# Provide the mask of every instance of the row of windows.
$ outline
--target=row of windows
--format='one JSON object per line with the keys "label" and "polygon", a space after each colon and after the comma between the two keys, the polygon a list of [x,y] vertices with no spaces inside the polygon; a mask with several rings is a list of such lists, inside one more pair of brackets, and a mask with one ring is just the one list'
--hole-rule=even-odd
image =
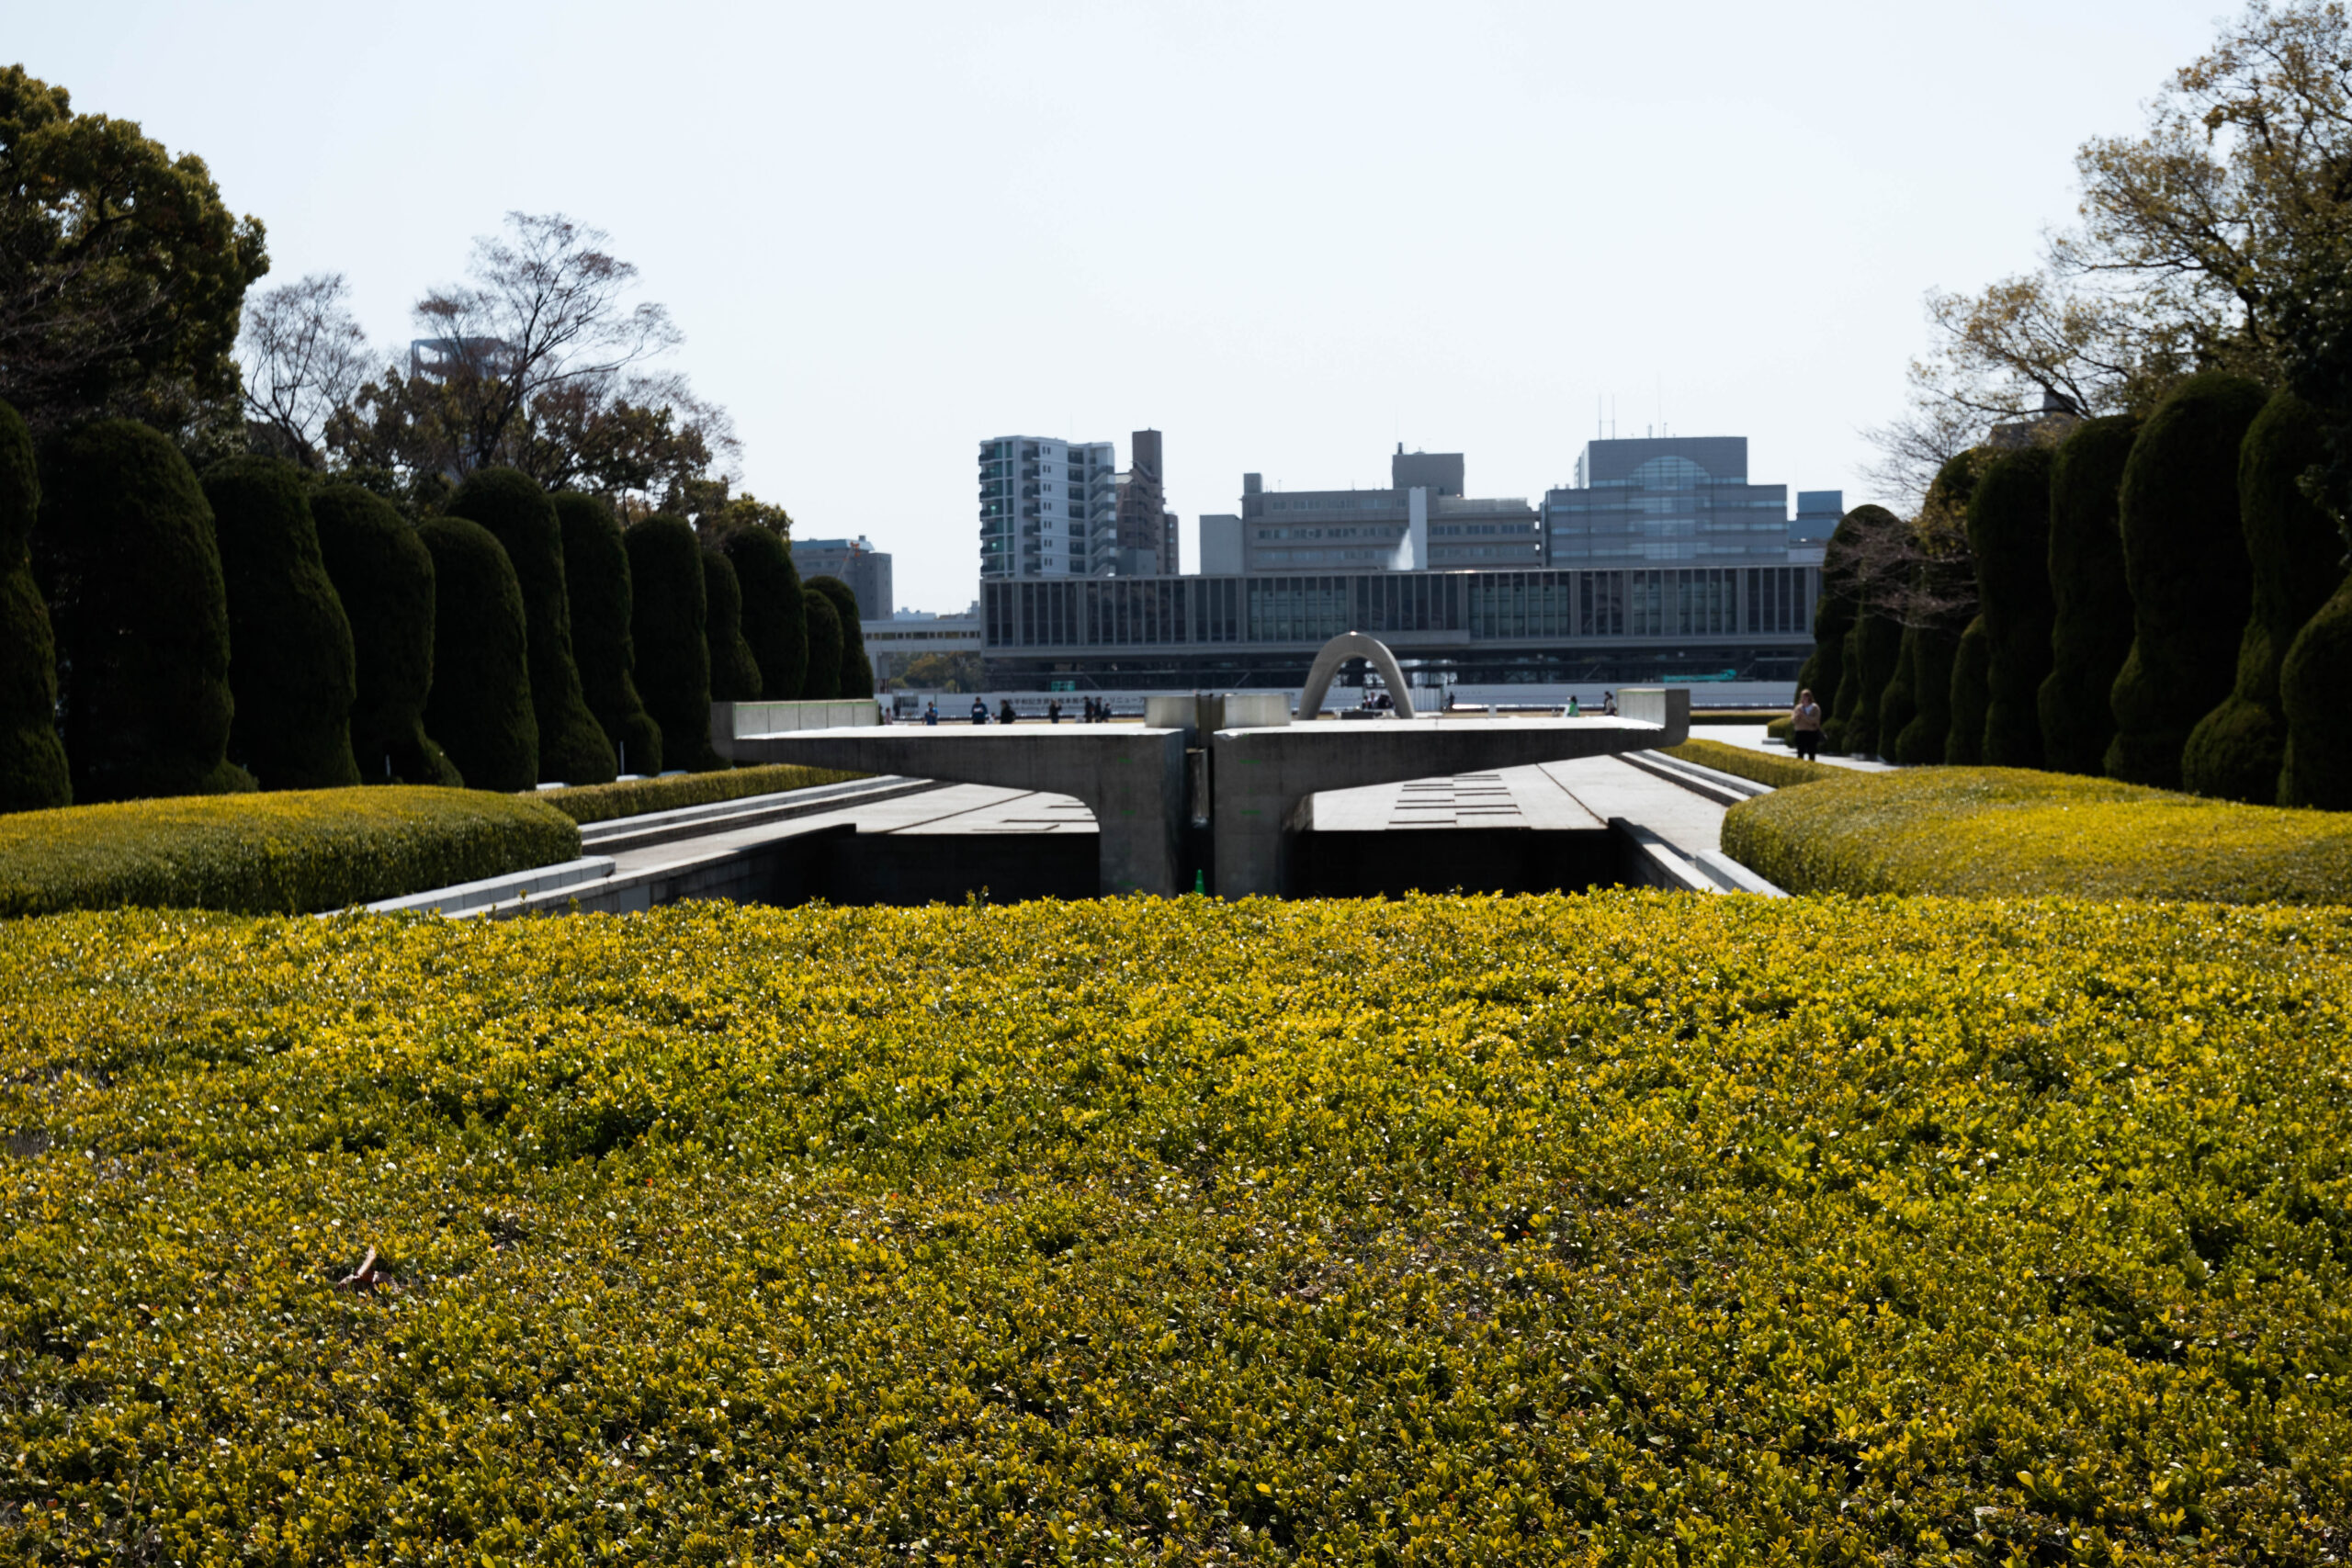
{"label": "row of windows", "polygon": [[1404,505],[1403,500],[1392,492],[1367,492],[1360,494],[1275,496],[1266,499],[1267,512],[1327,512],[1358,510],[1401,510]]}
{"label": "row of windows", "polygon": [[1400,537],[1407,530],[1405,525],[1393,525],[1272,528],[1255,529],[1255,537],[1261,541],[1274,540],[1377,537]]}
{"label": "row of windows", "polygon": [[983,592],[985,637],[989,648],[1317,642],[1351,629],[1372,633],[1461,632],[1475,639],[1753,635],[1801,636],[1810,626],[1820,575],[1815,569],[1792,567],[1651,570],[1556,570],[1250,575],[1247,577],[1073,580],[987,583]]}

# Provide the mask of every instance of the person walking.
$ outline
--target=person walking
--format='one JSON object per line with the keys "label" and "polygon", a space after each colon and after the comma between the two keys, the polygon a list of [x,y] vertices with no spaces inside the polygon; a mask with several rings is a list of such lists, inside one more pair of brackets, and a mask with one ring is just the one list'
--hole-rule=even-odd
{"label": "person walking", "polygon": [[1792,713],[1792,739],[1799,759],[1808,761],[1817,761],[1822,739],[1823,720],[1822,710],[1810,689],[1800,690]]}
{"label": "person walking", "polygon": [[935,727],[939,724],[939,714],[935,697],[928,703],[923,720],[925,726]]}
{"label": "person walking", "polygon": [[971,710],[971,722],[975,725],[984,725],[988,723],[989,714],[983,698],[976,694],[973,700]]}
{"label": "person walking", "polygon": [[1062,707],[1057,698],[1049,700],[1047,710],[1048,724],[1057,725],[1062,712]]}
{"label": "person walking", "polygon": [[1005,725],[1011,725],[1016,722],[1016,714],[1008,697],[1001,700],[1000,711],[998,716],[998,723]]}
{"label": "person walking", "polygon": [[1603,694],[1602,710],[1605,716],[1618,716],[1618,708],[1614,690],[1605,690]]}

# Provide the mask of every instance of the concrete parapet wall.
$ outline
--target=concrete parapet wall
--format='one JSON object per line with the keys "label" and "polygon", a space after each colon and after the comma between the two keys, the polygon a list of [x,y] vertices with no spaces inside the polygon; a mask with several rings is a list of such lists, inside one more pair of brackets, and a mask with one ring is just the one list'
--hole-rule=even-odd
{"label": "concrete parapet wall", "polygon": [[876,699],[860,698],[813,702],[784,701],[712,702],[710,708],[710,739],[714,749],[731,761],[737,760],[733,745],[739,736],[882,725]]}

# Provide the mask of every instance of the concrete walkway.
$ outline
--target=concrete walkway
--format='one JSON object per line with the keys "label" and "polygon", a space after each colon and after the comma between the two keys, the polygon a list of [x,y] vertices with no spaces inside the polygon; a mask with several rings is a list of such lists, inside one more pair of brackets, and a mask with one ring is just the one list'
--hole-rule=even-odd
{"label": "concrete walkway", "polygon": [[1314,797],[1313,827],[1322,831],[1488,827],[1563,829],[1604,828],[1612,817],[1647,828],[1688,855],[1719,852],[1724,807],[1614,758],[1606,756],[1444,778],[1321,793]]}

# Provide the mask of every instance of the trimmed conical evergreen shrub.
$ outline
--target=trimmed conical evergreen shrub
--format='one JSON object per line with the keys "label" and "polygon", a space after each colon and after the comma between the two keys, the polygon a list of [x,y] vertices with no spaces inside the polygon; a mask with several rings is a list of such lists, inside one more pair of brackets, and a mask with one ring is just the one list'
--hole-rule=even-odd
{"label": "trimmed conical evergreen shrub", "polygon": [[803,591],[807,613],[808,661],[803,694],[809,700],[831,700],[840,696],[841,664],[842,649],[840,616],[831,597],[812,586]]}
{"label": "trimmed conical evergreen shrub", "polygon": [[2120,527],[2134,613],[2134,639],[2109,695],[2117,730],[2105,759],[2105,772],[2118,779],[2164,788],[2180,788],[2184,749],[2190,729],[2233,689],[2238,644],[2251,609],[2251,571],[2238,513],[2237,458],[2244,437],[2267,400],[2258,384],[2223,372],[2203,372],[2184,381],[2157,407],[2138,434],[2125,466],[2120,491]]}
{"label": "trimmed conical evergreen shrub", "polygon": [[2239,457],[2239,511],[2252,575],[2251,611],[2241,639],[2233,691],[2192,729],[2183,751],[2183,787],[2196,794],[2266,805],[2278,800],[2289,728],[2278,682],[2283,659],[2296,637],[2326,601],[2340,577],[2345,542],[2329,518],[2302,492],[2299,480],[2328,457],[2321,416],[2311,405],[2283,390],[2272,398],[2246,432]]}
{"label": "trimmed conical evergreen shrub", "polygon": [[76,803],[232,791],[252,786],[251,779],[224,758],[233,705],[227,677],[231,649],[225,592],[210,513],[195,473],[167,438],[144,424],[119,420],[93,423],[68,434],[43,455],[40,511],[33,539],[33,566],[56,636],[64,743]]}
{"label": "trimmed conical evergreen shrub", "polygon": [[2132,592],[2126,577],[2119,520],[2119,495],[2124,468],[2140,426],[2135,416],[2113,415],[2083,422],[2057,448],[2052,471],[2049,574],[2052,596],[2052,668],[2036,697],[2045,768],[2086,775],[2100,773],[2115,730],[2109,697],[2133,637]]}
{"label": "trimmed conical evergreen shrub", "polygon": [[435,594],[433,677],[424,716],[426,729],[473,788],[511,792],[532,790],[539,779],[537,723],[530,690],[529,644],[523,592],[508,553],[486,528],[462,516],[429,517],[416,532],[433,558]]}
{"label": "trimmed conical evergreen shrub", "polygon": [[229,674],[234,706],[227,755],[267,790],[305,790],[355,785],[360,782],[348,728],[356,687],[353,635],[342,603],[324,566],[303,474],[292,462],[250,454],[212,464],[201,479],[213,516],[229,610],[232,658]]}
{"label": "trimmed conical evergreen shrub", "polygon": [[470,473],[447,505],[450,514],[474,520],[495,536],[510,557],[523,595],[530,656],[530,682],[538,737],[538,767],[544,779],[576,784],[610,783],[617,773],[615,748],[587,705],[573,655],[561,534],[553,505],[536,481],[514,468],[492,468]]}
{"label": "trimmed conical evergreen shrub", "polygon": [[710,656],[707,639],[707,592],[700,547],[690,525],[674,518],[656,515],[635,524],[624,532],[633,589],[632,627],[638,687],[647,709],[662,733],[663,763],[667,769],[700,772],[725,768],[728,764],[710,744]]}
{"label": "trimmed conical evergreen shrub", "polygon": [[1917,719],[1918,708],[1916,682],[1917,640],[1906,624],[1899,635],[1895,659],[1890,677],[1881,694],[1877,721],[1882,754],[1892,760],[1903,729]]}
{"label": "trimmed conical evergreen shrub", "polygon": [[0,400],[0,813],[48,808],[72,803],[70,773],[55,724],[57,696],[54,640],[48,611],[30,568],[29,545],[40,504],[40,488],[32,442],[25,423],[11,405]]}
{"label": "trimmed conical evergreen shrub", "polygon": [[791,700],[802,695],[808,658],[804,589],[786,542],[770,529],[743,526],[729,533],[719,546],[735,570],[742,599],[742,635],[759,668],[763,696],[771,700]]}
{"label": "trimmed conical evergreen shrub", "polygon": [[1991,643],[1981,614],[1968,622],[1954,649],[1949,705],[1950,718],[1944,761],[1951,765],[1978,765],[1984,761],[1983,748],[1987,708]]}
{"label": "trimmed conical evergreen shrub", "polygon": [[1987,641],[1986,697],[1981,759],[1985,765],[2036,768],[2042,762],[2037,694],[2049,671],[2052,610],[2048,567],[2052,450],[2036,446],[1998,453],[1984,466],[1967,508],[1968,531],[1976,570],[1980,612]]}
{"label": "trimmed conical evergreen shrub", "polygon": [[806,580],[806,587],[825,594],[833,605],[841,628],[842,647],[837,694],[843,698],[873,696],[875,684],[871,662],[864,645],[860,615],[854,593],[842,580],[827,573]]}
{"label": "trimmed conical evergreen shrub", "polygon": [[424,716],[433,682],[435,631],[435,575],[432,555],[413,526],[384,498],[355,484],[334,484],[320,489],[309,501],[323,564],[350,625],[355,658],[356,693],[350,715],[351,748],[362,784],[403,783],[458,787],[465,783],[461,773],[424,731]]}
{"label": "trimmed conical evergreen shrub", "polygon": [[711,694],[714,701],[750,701],[762,696],[762,676],[752,651],[741,634],[741,594],[737,577],[727,558],[715,548],[703,550],[707,607],[706,634],[711,663]]}
{"label": "trimmed conical evergreen shrub", "polygon": [[2281,663],[2280,692],[2288,726],[2288,739],[2279,784],[2278,804],[2352,811],[2352,725],[2346,724],[2346,694],[2352,689],[2352,580],[2346,580],[2297,635]]}
{"label": "trimmed conical evergreen shrub", "polygon": [[1951,674],[1961,634],[1973,611],[1973,570],[1964,548],[1966,510],[1988,452],[1976,447],[1947,460],[1929,487],[1916,527],[1922,555],[1915,567],[1903,639],[1909,662],[1913,710],[1884,754],[1903,765],[1930,765],[1943,762],[1951,721]]}
{"label": "trimmed conical evergreen shrub", "polygon": [[1846,724],[1845,740],[1848,750],[1861,756],[1876,755],[1881,750],[1880,718],[1884,690],[1892,679],[1901,651],[1902,624],[1891,615],[1866,613],[1856,623],[1852,644],[1855,659],[1849,671],[1849,678],[1858,681],[1856,699]]}
{"label": "trimmed conical evergreen shrub", "polygon": [[634,678],[633,591],[626,543],[611,507],[601,497],[566,491],[552,497],[561,531],[573,653],[586,703],[628,773],[658,774],[662,764],[660,729],[646,710]]}

